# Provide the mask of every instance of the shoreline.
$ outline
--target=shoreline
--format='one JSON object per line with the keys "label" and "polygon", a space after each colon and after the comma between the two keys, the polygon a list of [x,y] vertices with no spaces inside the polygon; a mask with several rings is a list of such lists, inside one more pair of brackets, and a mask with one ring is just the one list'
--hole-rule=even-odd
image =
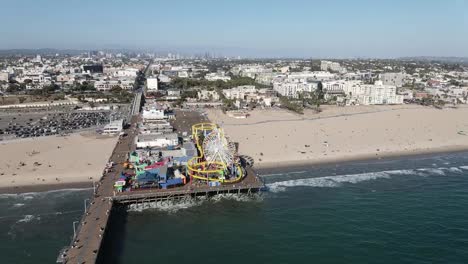
{"label": "shoreline", "polygon": [[[261,177],[262,174],[279,173],[279,172],[284,173],[310,168],[313,166],[328,166],[337,164],[344,165],[351,163],[369,161],[369,162],[385,160],[396,160],[400,158],[408,158],[423,157],[437,155],[452,154],[468,152],[468,147],[464,146],[451,146],[449,147],[444,147],[431,149],[408,151],[381,153],[377,155],[370,154],[362,155],[358,155],[351,157],[345,157],[333,159],[319,160],[284,161],[279,164],[277,162],[273,163],[264,163],[260,165],[254,165],[253,168]],[[290,169],[294,167],[294,170]]]}
{"label": "shoreline", "polygon": [[[326,166],[339,165],[341,166],[357,162],[371,162],[383,160],[394,160],[407,157],[409,158],[422,157],[437,155],[462,153],[466,152],[468,155],[468,147],[460,146],[453,146],[451,147],[441,148],[429,150],[414,151],[410,152],[405,151],[398,153],[381,153],[377,156],[373,155],[362,155],[349,158],[340,158],[332,160],[320,160],[298,161],[297,162],[289,161],[279,163],[263,164],[260,166],[253,165],[254,171],[261,176],[265,176],[261,174],[286,173],[310,168],[313,166]],[[10,187],[0,187],[0,194],[16,194],[36,192],[56,191],[70,189],[89,189],[93,188],[92,182],[87,181],[85,182],[79,182],[61,183],[47,184],[29,185]]]}

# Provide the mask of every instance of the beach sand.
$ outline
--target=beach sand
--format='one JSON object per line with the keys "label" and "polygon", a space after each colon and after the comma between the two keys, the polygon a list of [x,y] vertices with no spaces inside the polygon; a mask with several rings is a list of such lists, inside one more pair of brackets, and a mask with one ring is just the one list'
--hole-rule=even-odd
{"label": "beach sand", "polygon": [[0,190],[13,189],[23,189],[27,190],[46,189],[53,189],[54,184],[69,187],[77,187],[92,186],[92,181],[98,181],[102,175],[103,170],[116,144],[118,137],[110,137],[97,135],[92,132],[84,132],[80,134],[73,134],[63,137],[57,136],[23,139],[0,143]]}
{"label": "beach sand", "polygon": [[243,119],[230,118],[219,110],[213,109],[207,110],[210,120],[221,125],[232,141],[239,142],[239,154],[253,157],[256,168],[266,168],[309,164],[326,163],[407,155],[468,150],[468,107],[464,106],[457,108],[438,109],[413,105],[401,105],[397,106],[360,106],[346,107],[328,106],[322,107],[322,113],[307,110],[303,116],[282,109],[255,110],[250,113],[250,117]]}

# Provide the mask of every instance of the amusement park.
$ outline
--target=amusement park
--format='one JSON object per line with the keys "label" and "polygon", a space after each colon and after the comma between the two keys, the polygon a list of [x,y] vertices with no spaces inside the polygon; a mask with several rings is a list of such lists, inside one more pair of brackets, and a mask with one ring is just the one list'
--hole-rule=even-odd
{"label": "amusement park", "polygon": [[[138,134],[135,138],[135,149],[128,154],[127,160],[122,165],[124,169],[120,174],[114,185],[115,192],[119,193],[142,190],[142,189],[163,190],[174,188],[183,188],[187,186],[207,186],[212,187],[241,182],[247,173],[242,161],[238,154],[236,144],[230,141],[221,127],[216,124],[207,122],[194,123],[191,127],[191,133],[184,132],[183,134],[154,132],[155,124],[166,122],[177,127],[177,122],[174,114],[166,115],[167,110],[161,110],[160,119],[155,120],[154,107],[151,115],[145,115],[144,110],[140,121],[134,128]],[[112,171],[114,164],[109,163],[105,172]],[[164,116],[171,116],[173,120],[166,120]]]}
{"label": "amusement park", "polygon": [[[131,205],[146,207],[153,203],[168,203],[221,195],[255,194],[263,190],[265,186],[262,180],[256,175],[251,167],[253,163],[247,158],[238,154],[237,144],[230,141],[221,127],[209,121],[203,112],[195,110],[180,110],[174,111],[158,102],[147,102],[140,113],[133,115],[130,124],[126,125],[119,138],[110,159],[105,168],[101,179],[94,190],[94,199],[90,204],[73,239],[72,245],[63,249],[60,254],[57,263],[64,263],[68,260],[78,260],[87,259],[86,263],[95,263],[100,256],[99,250],[103,241],[109,220],[114,211],[113,208]],[[91,221],[95,224],[85,224]]]}

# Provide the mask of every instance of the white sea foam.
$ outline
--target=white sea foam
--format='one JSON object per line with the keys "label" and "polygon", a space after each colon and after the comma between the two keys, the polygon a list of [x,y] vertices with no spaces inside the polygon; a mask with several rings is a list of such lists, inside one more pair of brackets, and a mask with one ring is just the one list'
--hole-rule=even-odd
{"label": "white sea foam", "polygon": [[268,177],[281,176],[290,175],[306,173],[308,171],[290,171],[292,172],[279,173],[265,174],[261,176]]}
{"label": "white sea foam", "polygon": [[33,215],[25,215],[24,218],[21,219],[16,222],[17,223],[27,223],[32,221],[33,220],[40,220],[40,217],[36,217]]}
{"label": "white sea foam", "polygon": [[[348,175],[330,176],[311,178],[291,180],[278,182],[267,184],[268,189],[273,192],[280,192],[286,190],[287,187],[330,187],[339,187],[343,183],[350,183],[354,184],[359,182],[372,180],[380,178],[390,178],[390,175],[386,172],[374,172],[370,173],[356,174]],[[392,172],[396,173],[399,171],[394,171]]]}
{"label": "white sea foam", "polygon": [[455,167],[451,167],[447,169],[451,172],[462,173],[463,171],[459,168]]}
{"label": "white sea foam", "polygon": [[404,169],[400,170],[384,171],[382,172],[388,174],[393,175],[407,175],[414,174],[415,172],[415,170],[411,169]]}
{"label": "white sea foam", "polygon": [[261,201],[262,199],[261,195],[253,194],[254,195],[240,194],[221,194],[210,197],[201,196],[196,199],[192,198],[188,198],[180,201],[175,200],[152,202],[137,204],[132,204],[128,206],[128,211],[133,212],[141,212],[147,210],[155,210],[167,212],[174,213],[180,210],[186,209],[202,205],[204,203],[210,202],[217,203],[222,201],[229,200],[239,202],[244,202]]}
{"label": "white sea foam", "polygon": [[192,207],[201,205],[205,199],[204,196],[196,199],[187,199],[179,201],[166,201],[150,202],[138,204],[132,204],[128,206],[128,211],[133,212],[140,212],[151,209],[173,213],[183,209],[191,208]]}
{"label": "white sea foam", "polygon": [[420,171],[426,172],[430,174],[441,175],[441,176],[445,175],[445,173],[443,169],[444,168],[422,168],[417,170]]}
{"label": "white sea foam", "polygon": [[221,194],[213,196],[208,199],[208,201],[213,202],[218,202],[226,200],[230,200],[238,202],[247,202],[258,201],[262,201],[262,196],[259,194],[250,194],[252,195],[244,194],[237,194],[231,193],[229,194]]}
{"label": "white sea foam", "polygon": [[409,169],[375,172],[356,174],[319,177],[313,178],[297,179],[270,183],[266,185],[271,192],[281,192],[290,187],[327,187],[331,188],[340,186],[344,183],[351,183],[353,184],[365,181],[386,178],[391,178],[392,176],[407,175],[415,175],[425,177],[432,175],[446,175],[446,171],[458,173],[464,172],[461,170],[468,170],[468,166],[461,166],[459,167],[449,167],[431,168]]}
{"label": "white sea foam", "polygon": [[15,208],[21,207],[25,205],[24,203],[17,203],[12,206]]}

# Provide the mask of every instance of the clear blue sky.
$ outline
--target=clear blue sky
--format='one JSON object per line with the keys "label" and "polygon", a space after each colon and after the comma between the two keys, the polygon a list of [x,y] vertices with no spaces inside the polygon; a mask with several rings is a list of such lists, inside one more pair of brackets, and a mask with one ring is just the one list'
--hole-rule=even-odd
{"label": "clear blue sky", "polygon": [[2,25],[0,29],[0,49],[25,48],[95,49],[100,48],[148,48],[185,51],[210,51],[229,55],[254,56],[365,57],[432,56],[468,56],[468,0],[322,0],[318,1],[298,0],[216,0],[151,0],[130,1],[112,0],[0,0]]}

